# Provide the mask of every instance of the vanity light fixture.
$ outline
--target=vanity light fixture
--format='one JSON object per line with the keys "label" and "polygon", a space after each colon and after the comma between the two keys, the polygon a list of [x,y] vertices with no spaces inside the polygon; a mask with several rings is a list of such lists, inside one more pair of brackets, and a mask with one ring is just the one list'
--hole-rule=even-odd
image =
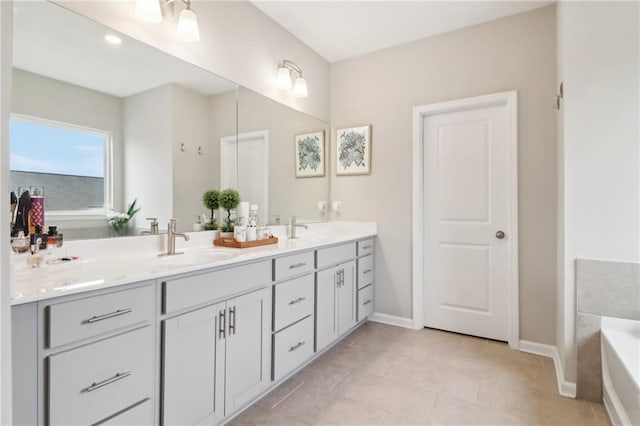
{"label": "vanity light fixture", "polygon": [[291,61],[283,60],[282,64],[279,67],[276,82],[276,87],[283,89],[291,89],[292,85],[291,78],[291,73],[292,71],[298,74],[298,76],[295,80],[295,84],[293,86],[293,92],[294,96],[304,98],[308,96],[308,91],[305,78],[303,77],[301,68]]}
{"label": "vanity light fixture", "polygon": [[162,20],[162,15],[161,8],[159,0],[136,0],[135,9],[135,13],[138,18],[151,23],[160,23]]}
{"label": "vanity light fixture", "polygon": [[[196,14],[191,8],[191,0],[136,0],[136,16],[143,20],[153,23],[160,23],[164,17],[169,22],[177,22],[176,27],[176,38],[181,41],[190,42],[196,42],[200,40],[199,28]],[[181,5],[182,9],[178,14],[177,5]]]}

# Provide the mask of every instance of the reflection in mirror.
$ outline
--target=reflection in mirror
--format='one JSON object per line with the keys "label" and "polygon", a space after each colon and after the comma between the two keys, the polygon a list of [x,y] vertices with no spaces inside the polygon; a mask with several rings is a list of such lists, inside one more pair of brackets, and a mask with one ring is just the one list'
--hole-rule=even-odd
{"label": "reflection in mirror", "polygon": [[[222,94],[215,97],[214,102],[217,113],[212,116],[215,121],[213,127],[218,131],[214,139],[219,141],[220,163],[220,186],[237,188],[242,199],[258,206],[260,224],[286,224],[291,216],[296,216],[301,223],[327,220],[327,211],[319,211],[318,204],[328,200],[329,182],[327,165],[330,128],[328,124],[270,99],[244,87],[239,87],[237,95],[238,121],[236,138],[236,128],[226,115],[236,99],[228,94]],[[318,153],[321,157],[314,177],[296,177],[306,173],[296,173],[295,136],[318,133],[324,136],[324,144]]]}
{"label": "reflection in mirror", "polygon": [[[19,197],[20,188],[35,188],[44,192],[45,226],[56,225],[66,238],[96,238],[113,235],[105,216],[112,211],[123,212],[135,198],[141,209],[130,228],[135,235],[146,226],[145,217],[158,217],[162,229],[171,217],[179,219],[178,231],[191,230],[195,216],[207,211],[202,204],[202,192],[219,184],[219,147],[212,136],[219,131],[211,126],[213,122],[225,122],[227,134],[234,135],[236,123],[235,84],[156,49],[125,36],[49,2],[16,2],[14,6],[14,40],[11,149],[10,162],[11,188]],[[231,99],[227,111],[220,111],[216,96]],[[101,141],[90,140],[93,135],[102,135]]]}
{"label": "reflection in mirror", "polygon": [[[327,212],[319,210],[319,203],[327,203],[329,187],[329,172],[327,168],[329,151],[330,128],[328,124],[256,93],[241,86],[238,90],[238,186],[247,199],[253,203],[264,204],[262,220],[274,224],[279,217],[282,224],[288,223],[290,216],[296,216],[301,223],[327,220]],[[269,171],[262,170],[262,155],[268,156]],[[313,143],[305,151],[304,141]],[[254,179],[244,178],[252,172]]]}

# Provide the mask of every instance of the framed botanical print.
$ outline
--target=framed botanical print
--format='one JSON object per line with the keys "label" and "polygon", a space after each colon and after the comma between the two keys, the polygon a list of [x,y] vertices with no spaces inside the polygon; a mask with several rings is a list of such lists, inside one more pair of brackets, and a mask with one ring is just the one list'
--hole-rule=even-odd
{"label": "framed botanical print", "polygon": [[337,129],[336,134],[336,175],[358,175],[371,173],[371,125],[365,125],[365,126]]}
{"label": "framed botanical print", "polygon": [[325,175],[325,144],[324,131],[304,134],[295,136],[295,157],[296,177],[320,177]]}

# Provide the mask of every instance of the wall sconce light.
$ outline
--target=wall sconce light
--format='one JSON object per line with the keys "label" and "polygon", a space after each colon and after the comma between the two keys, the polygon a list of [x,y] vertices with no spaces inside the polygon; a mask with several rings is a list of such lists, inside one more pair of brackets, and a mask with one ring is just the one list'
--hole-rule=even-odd
{"label": "wall sconce light", "polygon": [[[163,18],[172,22],[177,22],[176,29],[176,38],[181,41],[190,42],[196,42],[200,40],[199,30],[196,13],[191,9],[190,0],[136,0],[135,13],[138,18],[147,22],[154,23],[160,23]],[[184,7],[177,15],[177,4]]]}
{"label": "wall sconce light", "polygon": [[293,92],[294,96],[304,98],[308,96],[306,81],[302,75],[302,70],[294,63],[285,59],[279,67],[276,82],[276,87],[283,89],[291,89],[292,85],[291,78],[291,73],[292,71],[298,74],[298,76],[295,80],[295,84],[293,86]]}

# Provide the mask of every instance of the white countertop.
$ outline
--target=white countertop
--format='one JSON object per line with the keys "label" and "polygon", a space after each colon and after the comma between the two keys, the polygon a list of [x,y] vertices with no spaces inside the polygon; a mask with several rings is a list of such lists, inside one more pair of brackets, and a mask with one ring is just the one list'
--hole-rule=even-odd
{"label": "white countertop", "polygon": [[297,251],[317,248],[376,235],[377,227],[375,223],[361,222],[328,222],[307,225],[309,229],[297,228],[298,239],[292,240],[286,237],[285,226],[272,227],[274,235],[279,236],[279,243],[275,244],[242,249],[219,247],[212,245],[213,232],[199,232],[189,233],[190,240],[186,242],[180,238],[176,238],[176,251],[185,253],[172,256],[158,256],[165,251],[166,235],[116,238],[96,240],[70,241],[62,248],[42,252],[46,259],[77,256],[76,260],[52,264],[44,264],[38,268],[29,268],[26,263],[27,254],[12,254],[12,280],[13,290],[12,305],[25,303],[163,277],[266,258],[270,258]]}

